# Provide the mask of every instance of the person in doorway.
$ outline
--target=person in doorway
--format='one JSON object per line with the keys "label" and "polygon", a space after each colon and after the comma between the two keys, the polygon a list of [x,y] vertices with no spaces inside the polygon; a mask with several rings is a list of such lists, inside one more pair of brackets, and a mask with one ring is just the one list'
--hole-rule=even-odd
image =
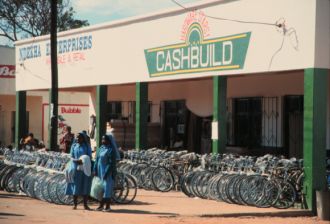
{"label": "person in doorway", "polygon": [[114,122],[112,120],[106,123],[106,131],[107,135],[111,135],[114,136],[114,129],[112,123]]}
{"label": "person in doorway", "polygon": [[91,139],[94,139],[95,138],[96,122],[96,117],[94,114],[90,116],[90,121],[89,134]]}
{"label": "person in doorway", "polygon": [[[111,211],[110,206],[110,200],[112,195],[114,183],[114,181],[116,173],[116,153],[114,148],[111,143],[111,141],[108,135],[104,135],[102,138],[102,144],[98,150],[97,149],[97,153],[93,171],[93,174],[101,179],[103,183],[103,189],[104,191],[103,198],[100,202],[99,206],[96,210],[100,211],[102,210],[107,212]],[[104,208],[105,203],[106,207]]]}
{"label": "person in doorway", "polygon": [[183,147],[183,140],[177,135],[175,138],[175,140],[173,146],[174,149],[179,149]]}
{"label": "person in doorway", "polygon": [[[71,147],[71,166],[74,174],[73,175],[72,181],[68,182],[66,188],[66,195],[73,195],[74,205],[73,209],[77,209],[78,201],[78,196],[83,196],[84,210],[90,210],[89,206],[87,205],[88,197],[90,193],[91,185],[91,149],[87,142],[87,136],[81,131],[77,136],[76,141]],[[87,167],[89,163],[89,168]]]}
{"label": "person in doorway", "polygon": [[60,138],[61,149],[63,153],[69,153],[71,148],[71,146],[74,140],[74,135],[71,131],[71,127],[69,126],[68,125],[65,129],[65,133],[61,139]]}

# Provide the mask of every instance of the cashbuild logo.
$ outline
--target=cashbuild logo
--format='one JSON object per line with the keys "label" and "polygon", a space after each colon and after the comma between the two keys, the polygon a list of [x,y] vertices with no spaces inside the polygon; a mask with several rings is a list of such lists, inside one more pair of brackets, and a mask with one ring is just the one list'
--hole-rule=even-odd
{"label": "cashbuild logo", "polygon": [[[150,77],[155,77],[178,74],[202,72],[224,70],[243,69],[249,43],[251,32],[242,33],[233,35],[210,39],[206,39],[209,34],[208,24],[203,12],[194,12],[196,16],[191,16],[191,12],[188,16],[185,21],[181,34],[184,34],[185,38],[185,42],[165,46],[146,49],[145,54],[147,64]],[[183,35],[179,38],[184,40]]]}

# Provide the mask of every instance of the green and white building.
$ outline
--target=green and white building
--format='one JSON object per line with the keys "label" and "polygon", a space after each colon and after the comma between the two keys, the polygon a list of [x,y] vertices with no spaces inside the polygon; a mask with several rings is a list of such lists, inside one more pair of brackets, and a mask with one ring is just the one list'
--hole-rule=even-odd
{"label": "green and white building", "polygon": [[[156,13],[64,32],[58,34],[59,91],[82,91],[89,94],[89,115],[96,115],[97,133],[104,134],[107,120],[114,120],[117,140],[122,147],[142,149],[154,146],[172,148],[175,140],[180,139],[188,150],[199,152],[216,152],[237,151],[248,154],[264,154],[268,152],[304,158],[306,177],[307,197],[309,208],[315,208],[315,190],[322,189],[324,182],[326,149],[330,147],[329,83],[330,55],[330,2],[326,0],[257,0],[235,1],[214,0],[202,2],[182,8],[178,7]],[[18,96],[24,96],[25,91],[50,89],[50,41],[48,35],[16,42],[16,88]],[[21,97],[17,97],[18,105],[25,101]],[[24,117],[24,113],[19,113],[19,117]]]}

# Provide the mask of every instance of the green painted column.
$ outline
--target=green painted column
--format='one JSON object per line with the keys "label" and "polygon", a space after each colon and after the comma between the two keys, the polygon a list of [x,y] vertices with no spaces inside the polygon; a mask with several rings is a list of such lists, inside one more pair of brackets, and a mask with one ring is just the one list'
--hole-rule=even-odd
{"label": "green painted column", "polygon": [[326,129],[327,93],[328,78],[329,70],[325,69],[309,68],[311,69],[305,69],[304,74],[304,139],[303,141],[305,178],[304,181],[304,192],[306,195],[306,200],[308,208],[316,214],[316,190],[320,190],[325,189],[326,183],[325,175],[326,175],[325,165],[326,147]]}
{"label": "green painted column", "polygon": [[16,94],[16,104],[15,123],[15,146],[18,147],[19,145],[20,140],[26,133],[27,135],[26,118],[26,91],[17,91]]}
{"label": "green painted column", "polygon": [[135,126],[136,124],[135,135],[135,148],[138,150],[142,149],[146,149],[148,143],[147,139],[148,121],[147,123],[148,115],[148,84],[143,82],[138,82],[140,83],[136,83],[136,121]]}
{"label": "green painted column", "polygon": [[105,85],[100,85],[96,87],[96,137],[97,149],[101,144],[102,137],[106,132],[106,117],[107,109],[106,111],[107,101],[107,86]]}
{"label": "green painted column", "polygon": [[[224,153],[226,148],[227,138],[227,113],[226,115],[227,107],[227,77],[223,76],[214,76],[213,79],[213,124],[218,124],[216,126],[212,125],[212,128],[218,128],[217,129],[217,139],[212,139],[212,153]],[[216,132],[215,130],[212,130],[212,132]]]}

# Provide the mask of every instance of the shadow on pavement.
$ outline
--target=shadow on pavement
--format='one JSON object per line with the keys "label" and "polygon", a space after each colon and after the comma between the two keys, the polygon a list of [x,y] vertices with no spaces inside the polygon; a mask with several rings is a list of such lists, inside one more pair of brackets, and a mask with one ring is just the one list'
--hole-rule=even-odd
{"label": "shadow on pavement", "polygon": [[132,205],[152,205],[156,203],[145,202],[143,201],[138,201],[134,200],[134,201],[128,204],[127,205],[127,206]]}
{"label": "shadow on pavement", "polygon": [[141,210],[137,210],[121,209],[114,209],[116,210],[112,210],[111,213],[118,213],[135,214],[144,214],[142,215],[147,214],[153,215],[170,216],[178,216],[178,214],[176,213],[167,213],[157,212],[153,212]]}
{"label": "shadow on pavement", "polygon": [[299,210],[297,211],[290,211],[270,212],[263,212],[257,213],[259,212],[241,213],[235,213],[215,214],[208,214],[200,215],[200,217],[210,218],[215,217],[233,218],[237,217],[239,218],[240,217],[244,218],[245,217],[294,217],[309,216],[313,216],[312,212],[309,210]]}
{"label": "shadow on pavement", "polygon": [[32,199],[24,195],[15,194],[11,194],[5,193],[7,194],[0,193],[0,198],[14,198],[25,199],[30,199],[28,200]]}
{"label": "shadow on pavement", "polygon": [[8,213],[0,212],[0,217],[3,216],[24,216],[26,215],[12,213]]}

